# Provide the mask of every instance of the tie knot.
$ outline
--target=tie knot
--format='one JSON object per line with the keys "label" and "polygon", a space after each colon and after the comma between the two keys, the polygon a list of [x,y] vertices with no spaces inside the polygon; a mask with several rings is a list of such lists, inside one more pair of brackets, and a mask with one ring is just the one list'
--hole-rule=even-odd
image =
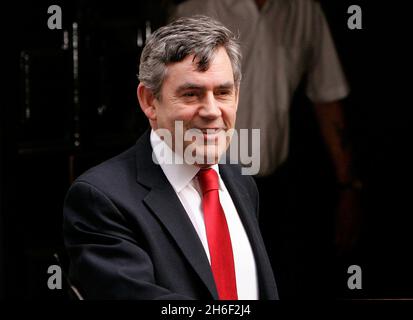
{"label": "tie knot", "polygon": [[197,175],[201,190],[203,195],[208,192],[212,190],[219,190],[219,184],[217,172],[213,169],[209,168],[210,169],[201,169],[198,173]]}

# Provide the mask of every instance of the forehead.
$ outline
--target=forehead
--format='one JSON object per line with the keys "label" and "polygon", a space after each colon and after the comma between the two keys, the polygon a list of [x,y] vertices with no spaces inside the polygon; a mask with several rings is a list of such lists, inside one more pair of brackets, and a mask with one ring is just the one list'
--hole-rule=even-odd
{"label": "forehead", "polygon": [[166,76],[164,80],[164,86],[173,87],[177,87],[184,83],[194,83],[201,86],[218,86],[224,83],[234,83],[232,64],[225,49],[221,47],[215,53],[211,59],[207,70],[203,71],[198,71],[196,61],[194,61],[194,55],[187,56],[184,60],[171,64],[167,66]]}

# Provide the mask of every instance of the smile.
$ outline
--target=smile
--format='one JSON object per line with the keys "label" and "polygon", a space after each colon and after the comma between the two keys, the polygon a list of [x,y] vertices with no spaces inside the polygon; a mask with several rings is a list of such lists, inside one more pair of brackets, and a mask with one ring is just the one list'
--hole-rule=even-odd
{"label": "smile", "polygon": [[196,128],[201,131],[202,131],[203,134],[215,134],[220,132],[224,129],[220,128]]}
{"label": "smile", "polygon": [[202,132],[205,141],[206,140],[216,140],[220,134],[224,133],[224,129],[220,128],[197,128]]}

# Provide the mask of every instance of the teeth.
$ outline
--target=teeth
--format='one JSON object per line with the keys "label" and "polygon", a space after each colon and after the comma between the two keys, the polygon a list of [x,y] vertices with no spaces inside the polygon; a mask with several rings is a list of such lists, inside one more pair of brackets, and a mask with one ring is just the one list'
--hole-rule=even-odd
{"label": "teeth", "polygon": [[202,129],[202,132],[207,133],[214,133],[218,131],[218,129]]}

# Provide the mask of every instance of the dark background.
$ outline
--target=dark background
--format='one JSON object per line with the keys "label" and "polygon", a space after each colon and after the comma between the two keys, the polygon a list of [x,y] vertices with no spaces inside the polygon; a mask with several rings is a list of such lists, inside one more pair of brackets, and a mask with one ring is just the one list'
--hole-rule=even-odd
{"label": "dark background", "polygon": [[[149,24],[152,31],[165,23],[170,0],[101,3],[97,1],[21,1],[4,7],[2,23],[5,35],[3,49],[5,53],[3,78],[6,84],[0,111],[0,298],[67,299],[67,290],[48,290],[47,285],[47,267],[56,263],[52,255],[57,252],[66,265],[61,233],[62,205],[64,196],[71,182],[83,171],[131,146],[148,125],[136,101],[137,67],[141,48],[136,44],[139,29],[145,41],[145,28]],[[361,265],[363,272],[363,291],[352,295],[346,294],[347,268],[336,272],[338,286],[337,297],[386,298],[413,297],[412,263],[410,257],[413,244],[411,190],[409,173],[411,164],[408,151],[411,136],[410,116],[410,58],[407,43],[411,37],[405,15],[406,9],[395,4],[386,6],[370,1],[321,1],[328,20],[352,91],[345,103],[359,170],[365,184],[363,199],[365,211],[361,238],[347,263]],[[292,149],[297,158],[302,159],[303,170],[322,174],[327,162],[313,113],[310,108],[295,108],[292,112],[293,144]],[[347,8],[354,3],[360,5],[363,11],[363,30],[347,29]],[[62,6],[63,30],[47,29],[47,8],[54,4]],[[78,70],[74,64],[73,21],[78,23]],[[66,30],[68,43],[63,45]],[[298,98],[298,105],[307,103]],[[320,275],[324,272],[322,264],[319,268]]]}

